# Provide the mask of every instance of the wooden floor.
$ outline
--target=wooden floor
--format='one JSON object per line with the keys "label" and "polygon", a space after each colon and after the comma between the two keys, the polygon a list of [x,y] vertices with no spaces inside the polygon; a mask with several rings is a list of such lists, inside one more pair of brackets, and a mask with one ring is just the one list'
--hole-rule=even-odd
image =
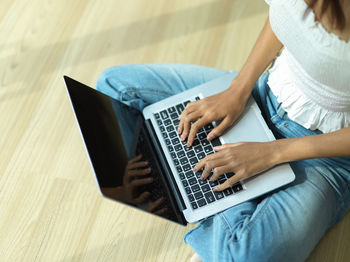
{"label": "wooden floor", "polygon": [[[99,195],[65,89],[62,77],[65,73],[94,87],[100,73],[105,69],[114,65],[132,63],[185,63],[239,70],[246,58],[267,16],[268,8],[263,0],[147,0],[73,0],[1,0],[0,17],[0,113],[0,261],[9,261],[188,261],[192,254],[191,248],[183,242],[184,233],[195,226],[183,227],[140,212],[103,198]],[[318,245],[308,261],[349,261],[350,227],[349,213]]]}

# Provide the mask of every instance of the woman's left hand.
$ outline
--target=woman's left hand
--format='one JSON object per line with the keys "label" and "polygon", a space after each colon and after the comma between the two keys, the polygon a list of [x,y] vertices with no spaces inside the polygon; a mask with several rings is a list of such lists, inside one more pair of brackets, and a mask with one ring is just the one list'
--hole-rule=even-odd
{"label": "woman's left hand", "polygon": [[277,156],[278,150],[275,149],[274,142],[245,142],[241,143],[224,144],[220,146],[214,147],[216,153],[209,155],[203,159],[194,167],[194,172],[204,168],[201,179],[205,180],[213,169],[213,174],[209,181],[216,181],[221,174],[232,172],[236,174],[222,184],[218,185],[214,190],[217,191],[221,191],[244,179],[248,178],[264,171],[278,164]]}

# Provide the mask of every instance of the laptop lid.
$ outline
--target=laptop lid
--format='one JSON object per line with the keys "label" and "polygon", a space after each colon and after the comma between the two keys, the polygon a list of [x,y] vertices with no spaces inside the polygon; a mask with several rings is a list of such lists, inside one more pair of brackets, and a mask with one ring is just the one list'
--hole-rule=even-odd
{"label": "laptop lid", "polygon": [[[160,175],[163,173],[145,126],[145,120],[140,112],[102,93],[64,75],[67,89],[73,108],[95,175],[101,194],[106,197],[183,225],[187,224],[182,214],[175,202],[165,176]],[[150,174],[143,173],[144,167],[140,166],[140,161],[144,161],[145,157],[152,169]],[[143,159],[135,157],[143,153]],[[147,181],[151,177],[153,181]]]}

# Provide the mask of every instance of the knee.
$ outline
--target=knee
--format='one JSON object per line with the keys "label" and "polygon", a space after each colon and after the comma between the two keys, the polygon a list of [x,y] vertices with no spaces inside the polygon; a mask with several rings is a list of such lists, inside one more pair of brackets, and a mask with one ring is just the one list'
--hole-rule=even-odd
{"label": "knee", "polygon": [[115,66],[107,69],[101,73],[97,81],[96,88],[98,90],[102,92],[103,92],[111,88],[116,89],[114,88],[118,88],[118,79],[122,79],[122,76],[125,75],[125,71],[128,70],[126,65],[122,65],[118,66]]}

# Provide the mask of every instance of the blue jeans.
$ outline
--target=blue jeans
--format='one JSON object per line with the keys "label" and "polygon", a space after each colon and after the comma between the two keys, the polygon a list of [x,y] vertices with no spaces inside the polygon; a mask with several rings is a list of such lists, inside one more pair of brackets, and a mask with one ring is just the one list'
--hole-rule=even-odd
{"label": "blue jeans", "polygon": [[[245,202],[205,219],[195,228],[186,233],[184,239],[199,255],[203,261],[213,262],[234,261],[304,261],[329,227],[333,226],[338,223],[350,206],[350,158],[324,158],[292,162],[291,165],[296,177],[295,181],[256,199]],[[97,84],[97,89],[104,93],[140,110],[145,106],[228,73],[224,70],[192,65],[170,64],[157,64],[153,65],[131,65],[117,66],[109,69],[102,73]],[[314,135],[322,132],[309,130],[290,120],[267,85],[268,74],[263,74],[254,86],[253,95],[258,104],[267,123],[277,138],[287,138]]]}

